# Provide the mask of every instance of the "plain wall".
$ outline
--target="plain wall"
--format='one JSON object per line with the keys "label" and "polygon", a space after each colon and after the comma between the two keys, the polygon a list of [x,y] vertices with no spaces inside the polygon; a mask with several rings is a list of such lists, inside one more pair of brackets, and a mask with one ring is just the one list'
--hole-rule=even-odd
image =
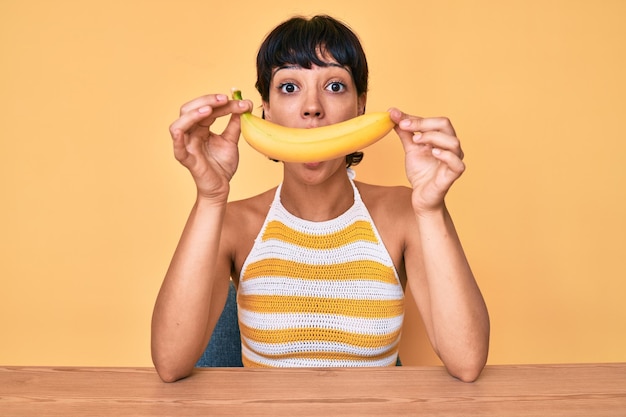
{"label": "plain wall", "polygon": [[[489,364],[626,361],[625,177],[626,1],[535,0],[499,1],[410,0],[391,2],[321,0],[304,6],[292,1],[244,2],[116,0],[100,1],[1,0],[0,5],[1,78],[0,204],[0,365],[83,365],[150,366],[150,320],[154,300],[195,196],[194,185],[187,171],[174,160],[168,130],[181,104],[204,93],[229,92],[234,85],[259,106],[260,100],[254,88],[256,51],[265,33],[292,14],[329,13],[347,22],[360,35],[369,58],[371,77],[368,110],[379,111],[394,106],[416,115],[450,117],[462,142],[468,170],[448,194],[448,204],[492,316],[492,338]],[[357,179],[380,184],[406,184],[401,146],[393,134],[367,149],[364,161],[357,169]],[[280,182],[281,168],[241,142],[241,165],[232,183],[232,200],[266,190]],[[401,356],[405,364],[437,364],[423,335],[415,307],[409,305]]]}

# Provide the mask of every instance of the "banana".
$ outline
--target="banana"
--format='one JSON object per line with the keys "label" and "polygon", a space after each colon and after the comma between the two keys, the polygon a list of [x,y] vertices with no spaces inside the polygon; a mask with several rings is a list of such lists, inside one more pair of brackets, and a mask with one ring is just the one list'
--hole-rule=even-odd
{"label": "banana", "polygon": [[[360,150],[383,138],[395,125],[388,112],[378,112],[368,113],[343,122],[321,127],[307,129],[286,127],[273,123],[254,115],[250,112],[241,114],[241,134],[251,147],[269,158],[285,162],[319,162],[338,158]],[[233,90],[233,99],[242,100],[240,90]]]}

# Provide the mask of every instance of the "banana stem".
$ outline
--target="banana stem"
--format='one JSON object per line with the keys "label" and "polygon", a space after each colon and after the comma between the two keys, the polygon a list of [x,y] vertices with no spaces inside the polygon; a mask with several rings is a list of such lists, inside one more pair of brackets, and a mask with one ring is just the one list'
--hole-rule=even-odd
{"label": "banana stem", "polygon": [[232,98],[235,100],[242,100],[242,95],[240,90],[234,89],[232,91]]}

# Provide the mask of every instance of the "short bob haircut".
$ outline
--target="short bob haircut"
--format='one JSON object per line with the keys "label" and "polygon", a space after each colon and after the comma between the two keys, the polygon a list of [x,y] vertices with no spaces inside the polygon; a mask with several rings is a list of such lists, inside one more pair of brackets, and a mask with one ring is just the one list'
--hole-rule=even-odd
{"label": "short bob haircut", "polygon": [[[269,102],[270,86],[274,69],[286,65],[295,65],[308,69],[315,65],[322,67],[329,66],[327,62],[323,61],[318,54],[321,51],[330,55],[341,65],[349,69],[356,87],[358,97],[368,92],[368,67],[366,57],[360,41],[354,32],[343,23],[327,15],[317,15],[308,19],[301,17],[294,17],[282,23],[267,35],[260,48],[257,57],[257,80],[255,85],[263,101]],[[346,156],[346,163],[348,167],[358,164],[363,158],[363,152],[355,152]]]}

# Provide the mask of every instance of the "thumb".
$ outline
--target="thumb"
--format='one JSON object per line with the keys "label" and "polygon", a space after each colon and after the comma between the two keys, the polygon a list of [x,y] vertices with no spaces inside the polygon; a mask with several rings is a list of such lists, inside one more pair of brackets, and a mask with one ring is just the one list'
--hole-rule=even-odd
{"label": "thumb", "polygon": [[251,111],[252,105],[251,101],[247,100],[242,100],[237,102],[237,108],[241,112],[233,112],[230,117],[229,121],[222,134],[222,136],[224,139],[233,143],[238,143],[239,138],[241,131],[241,113],[243,113]]}
{"label": "thumb", "polygon": [[412,129],[412,124],[408,117],[410,116],[396,108],[390,108],[389,110],[391,119],[395,124],[394,129],[396,133],[400,139],[402,144],[405,151],[408,151],[409,147],[414,144],[413,139],[415,133]]}

